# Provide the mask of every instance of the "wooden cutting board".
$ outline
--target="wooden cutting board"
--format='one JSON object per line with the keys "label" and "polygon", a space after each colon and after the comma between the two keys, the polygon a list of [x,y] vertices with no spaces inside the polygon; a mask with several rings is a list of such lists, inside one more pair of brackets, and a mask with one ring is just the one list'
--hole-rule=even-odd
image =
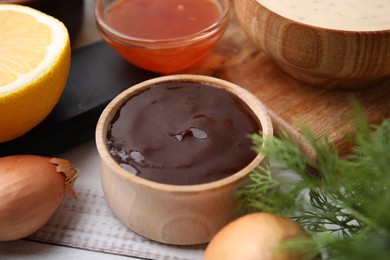
{"label": "wooden cutting board", "polygon": [[283,129],[294,137],[301,138],[301,125],[307,126],[315,132],[318,138],[325,134],[329,135],[329,140],[335,143],[342,154],[350,151],[350,146],[344,137],[346,132],[351,132],[353,128],[351,122],[350,117],[353,111],[351,107],[350,97],[355,97],[363,107],[370,123],[379,123],[385,118],[390,118],[390,79],[378,85],[367,89],[350,91],[342,91],[328,90],[306,85],[297,81],[286,74],[261,50],[252,43],[242,29],[232,10],[230,23],[224,36],[214,47],[209,55],[199,64],[184,72],[188,73],[210,75],[230,81],[243,87],[253,93],[268,108],[276,130]]}

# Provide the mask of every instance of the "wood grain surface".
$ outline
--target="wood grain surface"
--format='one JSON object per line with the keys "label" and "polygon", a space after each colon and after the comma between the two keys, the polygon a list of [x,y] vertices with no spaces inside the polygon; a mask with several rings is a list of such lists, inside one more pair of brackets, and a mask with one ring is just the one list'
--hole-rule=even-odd
{"label": "wood grain surface", "polygon": [[345,139],[345,134],[354,131],[350,119],[353,112],[351,105],[350,98],[355,97],[365,110],[369,123],[379,123],[385,118],[390,118],[390,79],[370,89],[344,91],[328,90],[303,84],[284,73],[273,60],[251,42],[238,22],[233,7],[230,23],[224,36],[214,47],[207,57],[201,63],[183,72],[188,73],[208,75],[224,79],[237,84],[252,92],[269,110],[276,130],[284,129],[294,137],[301,138],[301,125],[309,126],[319,138],[327,134],[330,140],[336,144],[342,154],[349,152],[351,147]]}
{"label": "wood grain surface", "polygon": [[[234,0],[235,8],[238,21],[251,40],[273,58],[286,73],[307,84],[319,86],[328,89],[341,89],[345,90],[358,89],[373,86],[390,75],[390,30],[376,31],[351,31],[330,29],[313,26],[288,19],[264,7],[257,0]],[[317,15],[326,15],[326,11]]]}

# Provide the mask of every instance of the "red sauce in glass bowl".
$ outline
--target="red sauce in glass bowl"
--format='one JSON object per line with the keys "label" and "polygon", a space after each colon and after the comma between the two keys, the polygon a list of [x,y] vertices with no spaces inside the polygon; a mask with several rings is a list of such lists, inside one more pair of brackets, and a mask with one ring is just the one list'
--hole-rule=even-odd
{"label": "red sauce in glass bowl", "polygon": [[228,13],[230,6],[229,0],[117,0],[111,1],[97,0],[95,11],[98,27],[103,39],[119,52],[129,62],[144,69],[164,74],[176,73],[193,65],[200,61],[217,40],[223,35],[228,23]]}

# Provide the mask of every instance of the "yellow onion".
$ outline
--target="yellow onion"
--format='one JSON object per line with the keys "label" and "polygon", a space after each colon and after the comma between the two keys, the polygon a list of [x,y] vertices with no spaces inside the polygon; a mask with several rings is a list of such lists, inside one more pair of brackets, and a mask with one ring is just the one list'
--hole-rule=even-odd
{"label": "yellow onion", "polygon": [[303,255],[293,254],[291,252],[283,251],[280,246],[282,242],[290,238],[307,236],[305,230],[296,222],[291,219],[268,213],[253,213],[241,217],[235,220],[224,227],[213,237],[205,251],[204,260],[235,260],[239,259],[252,260],[283,260],[302,259]]}
{"label": "yellow onion", "polygon": [[76,199],[76,194],[72,187],[78,173],[68,160],[31,155],[17,155],[0,158],[0,241],[7,241],[19,239],[27,236],[35,232],[45,224],[55,212],[66,194]]}

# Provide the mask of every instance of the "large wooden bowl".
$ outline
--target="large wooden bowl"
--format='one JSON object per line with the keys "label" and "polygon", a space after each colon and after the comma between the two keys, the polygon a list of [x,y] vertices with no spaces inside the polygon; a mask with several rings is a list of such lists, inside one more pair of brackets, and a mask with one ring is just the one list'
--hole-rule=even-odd
{"label": "large wooden bowl", "polygon": [[373,86],[390,75],[390,30],[374,31],[347,31],[322,28],[305,24],[291,20],[269,10],[255,0],[234,0],[235,9],[239,22],[246,33],[253,42],[273,58],[276,63],[288,74],[304,83],[320,86],[329,89],[354,89]]}
{"label": "large wooden bowl", "polygon": [[101,178],[103,190],[109,206],[121,222],[137,233],[152,240],[170,244],[185,245],[207,243],[215,233],[236,217],[235,206],[235,193],[237,188],[247,179],[247,175],[258,165],[265,162],[263,155],[259,154],[251,163],[237,173],[223,179],[205,184],[191,185],[174,185],[158,183],[144,179],[130,173],[121,167],[111,156],[107,148],[106,142],[107,126],[121,105],[132,96],[145,90],[157,83],[173,81],[205,82],[209,84],[222,87],[245,101],[255,118],[260,124],[265,138],[273,134],[273,127],[269,116],[264,106],[251,94],[238,86],[223,80],[205,76],[185,75],[174,75],[161,77],[143,82],[132,87],[120,94],[105,108],[98,122],[96,133],[97,148],[101,158]]}

